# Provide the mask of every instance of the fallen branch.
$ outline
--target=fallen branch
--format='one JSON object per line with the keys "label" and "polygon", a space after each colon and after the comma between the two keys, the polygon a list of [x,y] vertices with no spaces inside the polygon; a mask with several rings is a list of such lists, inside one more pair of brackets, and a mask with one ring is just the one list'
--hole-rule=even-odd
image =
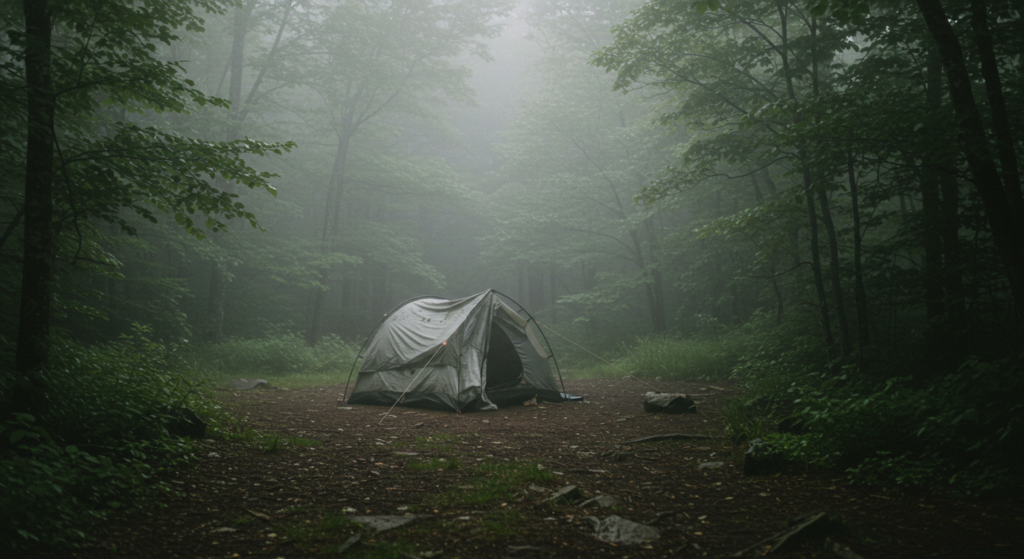
{"label": "fallen branch", "polygon": [[710,439],[713,437],[706,435],[687,434],[677,433],[672,433],[670,434],[656,435],[633,440],[616,443],[617,445],[632,444],[664,440],[685,440],[706,439]]}

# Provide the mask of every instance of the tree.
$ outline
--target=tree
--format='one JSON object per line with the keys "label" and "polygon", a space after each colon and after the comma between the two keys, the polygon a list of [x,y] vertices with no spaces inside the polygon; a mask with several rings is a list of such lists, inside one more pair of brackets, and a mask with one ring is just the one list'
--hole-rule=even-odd
{"label": "tree", "polygon": [[[282,76],[278,78],[302,83],[311,103],[320,113],[307,120],[335,139],[333,160],[327,184],[319,240],[325,257],[336,252],[343,225],[343,207],[350,156],[357,134],[373,122],[398,114],[426,116],[430,107],[445,99],[468,100],[464,70],[454,59],[464,51],[486,57],[486,50],[480,40],[496,33],[495,17],[508,10],[506,0],[477,1],[461,0],[427,3],[410,0],[383,2],[362,0],[341,4],[327,2],[306,10],[300,26],[304,44],[302,62],[288,69],[296,78]],[[326,265],[320,268],[322,286],[314,291],[307,340],[314,345],[323,334],[323,323],[332,266]]]}
{"label": "tree", "polygon": [[[128,209],[154,222],[158,213],[172,214],[178,223],[197,238],[226,227],[222,219],[241,217],[256,226],[255,218],[229,193],[219,192],[209,184],[217,176],[255,188],[270,189],[269,174],[257,172],[245,163],[242,156],[282,151],[290,146],[247,141],[211,143],[136,125],[128,115],[157,111],[182,113],[204,104],[226,107],[224,101],[203,95],[184,77],[180,63],[159,58],[155,44],[170,45],[176,38],[173,29],[202,30],[198,10],[220,12],[229,2],[216,0],[141,5],[113,0],[79,2],[70,0],[58,3],[23,2],[24,25],[8,31],[9,43],[3,44],[3,54],[18,63],[3,66],[5,86],[26,90],[24,104],[11,110],[25,117],[26,141],[24,145],[25,176],[24,205],[19,217],[23,228],[21,302],[15,367],[20,393],[14,394],[15,404],[29,410],[42,408],[45,389],[42,374],[48,362],[54,264],[59,259],[73,263],[85,257],[84,236],[94,220],[112,222],[129,234],[135,231],[121,211]],[[71,235],[70,250],[62,250],[56,239]],[[192,215],[206,215],[205,223],[197,224]]]}

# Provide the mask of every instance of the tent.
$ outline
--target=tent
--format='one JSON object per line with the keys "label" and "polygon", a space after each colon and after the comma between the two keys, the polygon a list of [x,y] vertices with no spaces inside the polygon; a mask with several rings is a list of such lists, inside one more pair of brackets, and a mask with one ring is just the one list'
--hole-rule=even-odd
{"label": "tent", "polygon": [[538,401],[562,402],[565,398],[555,382],[550,361],[558,368],[553,356],[539,342],[535,321],[520,305],[493,289],[473,296],[455,300],[432,297],[417,298],[403,303],[386,316],[370,335],[360,352],[362,360],[349,404],[398,405],[455,411],[494,410],[499,405],[519,404],[536,397]]}

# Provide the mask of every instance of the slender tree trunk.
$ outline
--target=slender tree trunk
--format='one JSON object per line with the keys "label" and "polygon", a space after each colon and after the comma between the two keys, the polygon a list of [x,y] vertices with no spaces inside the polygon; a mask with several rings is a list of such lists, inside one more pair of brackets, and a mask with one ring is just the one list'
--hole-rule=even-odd
{"label": "slender tree trunk", "polygon": [[[974,34],[974,40],[980,55],[982,74],[984,78],[992,119],[993,128],[1002,174],[1003,183],[1011,208],[1018,219],[1024,216],[1024,195],[1021,190],[1021,183],[1010,116],[1007,110],[1002,88],[991,34],[989,30],[986,0],[971,0],[971,21]],[[1018,240],[1024,243],[1024,220],[1018,220]]]}
{"label": "slender tree trunk", "polygon": [[[920,172],[920,189],[922,200],[923,213],[922,242],[924,250],[924,281],[926,314],[929,323],[926,330],[926,340],[929,354],[935,358],[941,355],[946,344],[943,338],[946,314],[944,291],[944,274],[942,256],[942,239],[941,228],[942,212],[939,191],[939,168],[941,163],[938,159],[943,154],[933,151],[926,156]],[[926,83],[926,104],[930,111],[935,112],[941,110],[941,59],[933,48],[928,56]],[[928,134],[935,132],[926,128],[923,133]]]}
{"label": "slender tree trunk", "polygon": [[835,340],[832,332],[829,308],[821,266],[817,217],[814,202],[815,193],[809,171],[803,171],[804,188],[810,227],[810,248],[812,260],[811,264],[818,301],[819,313],[826,345],[831,356],[834,352]]}
{"label": "slender tree trunk", "polygon": [[819,195],[821,217],[825,227],[830,259],[829,273],[836,313],[839,333],[840,351],[841,356],[845,358],[849,356],[851,352],[850,336],[845,308],[844,298],[842,286],[842,275],[840,265],[838,246],[838,241],[829,205],[827,192],[821,191]]}
{"label": "slender tree trunk", "polygon": [[861,224],[859,204],[859,187],[855,173],[853,157],[851,153],[847,158],[847,167],[852,209],[854,236],[854,250],[853,254],[854,272],[854,289],[857,319],[859,357],[860,361],[865,358],[865,351],[869,344],[869,323],[867,297],[863,279],[862,260],[862,243]]}
{"label": "slender tree trunk", "polygon": [[[232,42],[232,47],[229,63],[230,72],[228,94],[228,100],[231,104],[226,140],[230,142],[239,139],[241,132],[241,122],[240,118],[242,77],[244,69],[244,49],[249,17],[254,6],[253,1],[236,8],[234,12]],[[211,262],[207,307],[206,338],[212,342],[222,341],[225,313],[225,302],[227,295],[228,273],[223,262],[215,260]],[[218,190],[231,192],[231,183],[218,176],[216,182]],[[217,242],[222,233],[213,237],[213,242]]]}
{"label": "slender tree trunk", "polygon": [[973,95],[970,78],[961,46],[939,0],[916,0],[928,28],[938,46],[946,73],[952,104],[957,117],[958,125],[970,172],[977,191],[982,201],[993,236],[993,240],[1008,277],[1015,308],[1015,317],[1018,324],[1024,319],[1024,239],[1019,238],[1019,225],[1024,217],[1018,214],[1009,200],[998,170],[989,153],[989,145],[981,117]]}
{"label": "slender tree trunk", "polygon": [[944,274],[944,286],[947,299],[947,310],[950,314],[951,327],[959,331],[967,330],[966,296],[963,281],[963,260],[959,232],[960,228],[959,209],[959,187],[956,177],[950,172],[942,170],[939,177],[942,196],[941,202],[942,216],[941,224],[943,244]]}
{"label": "slender tree trunk", "polygon": [[[335,246],[340,234],[341,210],[344,185],[344,176],[351,134],[341,134],[339,138],[338,146],[331,177],[329,182],[321,240],[321,252],[325,256],[336,251]],[[320,286],[315,288],[310,320],[310,326],[307,332],[307,344],[316,345],[323,336],[323,323],[328,297],[327,287],[330,281],[331,269],[328,265],[320,269]]]}
{"label": "slender tree trunk", "polygon": [[48,366],[50,347],[50,314],[52,301],[53,261],[55,246],[53,221],[54,129],[55,100],[51,61],[52,20],[48,0],[23,0],[25,20],[25,66],[28,120],[27,125],[24,214],[24,237],[18,333],[15,361],[16,381],[12,393],[14,410],[37,414],[45,410],[46,385],[42,372]]}

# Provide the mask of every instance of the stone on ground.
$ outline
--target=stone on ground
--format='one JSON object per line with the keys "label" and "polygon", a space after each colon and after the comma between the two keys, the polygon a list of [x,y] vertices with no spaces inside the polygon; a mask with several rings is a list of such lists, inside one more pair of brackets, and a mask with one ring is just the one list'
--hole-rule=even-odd
{"label": "stone on ground", "polygon": [[579,506],[584,508],[594,506],[605,508],[619,505],[619,500],[609,495],[600,495],[582,502]]}
{"label": "stone on ground", "polygon": [[569,485],[557,490],[549,497],[544,501],[554,503],[566,501],[567,502],[573,502],[577,501],[582,497],[582,493],[578,487],[574,485]]}
{"label": "stone on ground", "polygon": [[654,527],[636,523],[618,516],[612,515],[602,520],[592,517],[586,517],[594,527],[596,537],[604,541],[620,545],[633,545],[657,539],[660,535],[660,531]]}
{"label": "stone on ground", "polygon": [[670,394],[654,392],[649,392],[644,395],[643,404],[645,411],[651,413],[665,413],[672,414],[697,413],[696,403],[685,394]]}
{"label": "stone on ground", "polygon": [[230,390],[235,390],[237,391],[255,389],[253,388],[270,389],[274,388],[266,379],[252,379],[238,378],[232,380],[227,383],[227,388]]}
{"label": "stone on ground", "polygon": [[379,516],[353,516],[349,519],[360,524],[367,528],[378,532],[382,532],[409,524],[419,519],[428,517],[431,515],[405,515],[401,516],[387,515],[381,515]]}

